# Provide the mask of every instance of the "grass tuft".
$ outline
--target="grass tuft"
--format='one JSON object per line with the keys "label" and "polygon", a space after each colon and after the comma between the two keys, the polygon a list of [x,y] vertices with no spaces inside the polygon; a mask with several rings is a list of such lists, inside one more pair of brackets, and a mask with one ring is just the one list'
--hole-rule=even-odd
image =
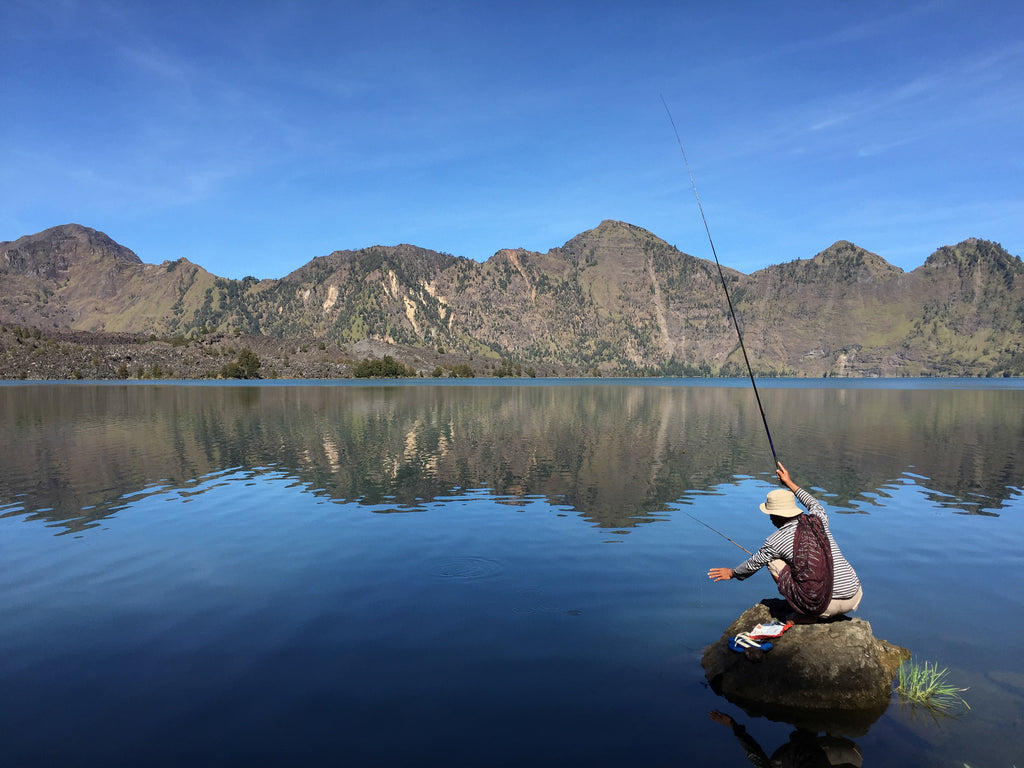
{"label": "grass tuft", "polygon": [[916,706],[921,706],[933,713],[948,713],[956,707],[963,706],[970,711],[970,706],[960,695],[967,688],[957,688],[946,680],[948,668],[939,669],[937,663],[930,665],[927,661],[922,665],[909,661],[903,663],[898,670],[896,691],[902,700]]}

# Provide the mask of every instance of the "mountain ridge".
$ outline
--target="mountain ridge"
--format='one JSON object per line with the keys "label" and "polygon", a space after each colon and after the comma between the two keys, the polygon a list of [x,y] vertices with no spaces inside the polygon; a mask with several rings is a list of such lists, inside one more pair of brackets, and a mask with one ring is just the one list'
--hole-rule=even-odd
{"label": "mountain ridge", "polygon": [[[316,257],[281,278],[228,280],[182,258],[153,265],[99,231],[71,223],[0,244],[0,323],[50,329],[192,337],[215,328],[257,336],[322,338],[344,346],[365,340],[426,349],[442,348],[486,359],[541,363],[607,375],[668,374],[702,375],[746,373],[715,263],[683,252],[640,226],[608,219],[544,253],[518,248],[499,249],[484,263],[408,244],[336,251]],[[1024,264],[996,243],[971,237],[956,245],[941,247],[909,273],[849,241],[839,240],[813,256],[769,266],[749,274],[722,266],[752,364],[761,375],[999,375],[1024,373],[1021,348],[1024,335]]]}

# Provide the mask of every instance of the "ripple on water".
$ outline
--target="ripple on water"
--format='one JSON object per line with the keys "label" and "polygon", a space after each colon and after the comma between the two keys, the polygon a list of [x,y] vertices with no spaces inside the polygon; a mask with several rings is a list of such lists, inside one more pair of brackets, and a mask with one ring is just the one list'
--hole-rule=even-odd
{"label": "ripple on water", "polygon": [[460,556],[446,558],[436,561],[432,565],[431,572],[433,576],[443,579],[476,580],[491,578],[501,575],[504,571],[504,566],[496,560],[475,556]]}
{"label": "ripple on water", "polygon": [[560,610],[559,606],[540,588],[524,588],[517,591],[521,602],[513,607],[513,613],[529,615],[543,613],[555,613]]}

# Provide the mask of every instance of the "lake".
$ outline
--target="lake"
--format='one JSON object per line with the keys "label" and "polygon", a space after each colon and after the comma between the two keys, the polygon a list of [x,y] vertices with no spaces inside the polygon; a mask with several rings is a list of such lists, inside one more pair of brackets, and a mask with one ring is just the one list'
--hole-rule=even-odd
{"label": "lake", "polygon": [[[714,585],[706,577],[709,566],[735,566],[747,556],[707,525],[752,550],[772,529],[756,507],[776,484],[767,437],[748,380],[474,380],[470,382],[49,383],[0,385],[0,764],[13,766],[244,765],[750,765],[734,734],[708,717],[716,709],[733,716],[769,756],[790,738],[790,724],[750,716],[713,692],[704,679],[700,655],[745,608],[777,593],[768,574]],[[867,766],[1008,766],[1024,764],[1024,662],[1019,651],[1024,630],[1024,382],[1017,380],[764,380],[758,385],[778,457],[829,509],[833,534],[865,584],[860,615],[879,636],[947,669],[971,708],[938,718],[895,700],[867,732],[845,737]]]}

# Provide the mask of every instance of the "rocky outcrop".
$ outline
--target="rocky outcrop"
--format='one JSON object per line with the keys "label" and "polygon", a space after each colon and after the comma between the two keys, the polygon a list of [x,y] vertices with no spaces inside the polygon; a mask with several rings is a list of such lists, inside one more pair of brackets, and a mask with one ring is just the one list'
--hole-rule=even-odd
{"label": "rocky outcrop", "polygon": [[728,649],[729,638],[775,618],[782,620],[791,611],[782,600],[767,600],[746,610],[723,634],[719,640],[705,649],[702,661],[706,676],[715,690],[751,713],[796,723],[818,730],[857,732],[859,723],[864,729],[885,711],[890,700],[892,683],[902,662],[910,658],[910,651],[874,637],[869,623],[859,618],[842,617],[836,620],[807,625],[796,625],[773,641],[773,648],[755,663],[745,655]]}

